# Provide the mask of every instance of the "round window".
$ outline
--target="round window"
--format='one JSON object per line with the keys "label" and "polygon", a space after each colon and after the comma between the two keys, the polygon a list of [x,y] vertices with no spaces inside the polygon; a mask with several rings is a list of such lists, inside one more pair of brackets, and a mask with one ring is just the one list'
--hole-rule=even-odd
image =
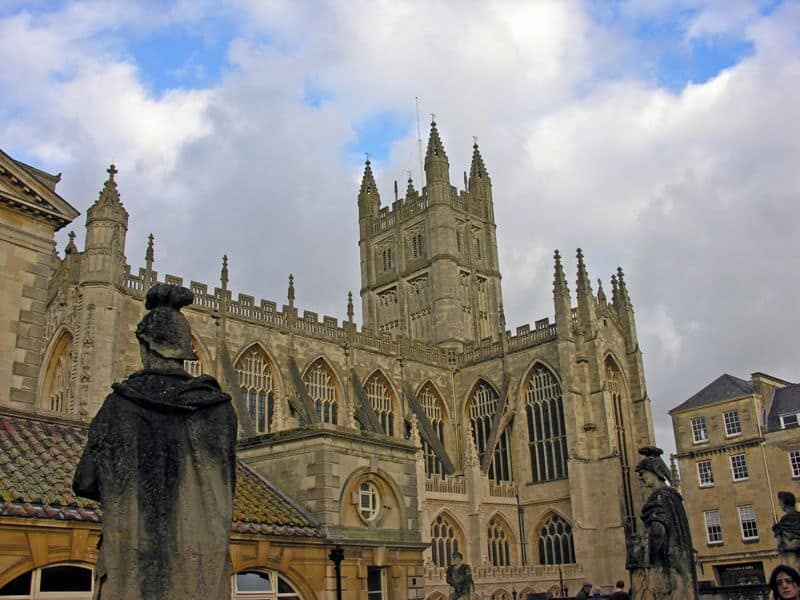
{"label": "round window", "polygon": [[358,497],[358,510],[361,517],[364,521],[369,522],[375,520],[379,513],[380,497],[377,487],[372,483],[367,481],[360,485]]}

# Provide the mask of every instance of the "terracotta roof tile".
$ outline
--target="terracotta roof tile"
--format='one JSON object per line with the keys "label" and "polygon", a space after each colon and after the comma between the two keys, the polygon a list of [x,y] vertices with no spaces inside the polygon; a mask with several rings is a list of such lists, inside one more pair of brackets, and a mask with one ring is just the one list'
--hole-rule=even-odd
{"label": "terracotta roof tile", "polygon": [[[72,479],[86,441],[88,430],[86,426],[58,423],[42,419],[0,414],[0,516],[7,516],[77,521],[101,522],[103,512],[97,502],[74,495],[71,489]],[[239,533],[292,536],[324,537],[323,530],[304,509],[240,460],[237,466],[237,482],[231,530]]]}

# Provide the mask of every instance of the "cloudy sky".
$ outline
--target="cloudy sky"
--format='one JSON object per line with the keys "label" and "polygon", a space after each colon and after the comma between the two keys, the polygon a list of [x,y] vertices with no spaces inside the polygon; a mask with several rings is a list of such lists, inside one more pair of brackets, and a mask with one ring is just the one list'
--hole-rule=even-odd
{"label": "cloudy sky", "polygon": [[[618,264],[625,269],[638,323],[659,444],[674,447],[666,412],[724,372],[743,377],[760,370],[796,382],[798,374],[800,236],[794,232],[800,217],[800,1],[716,0],[454,2],[419,1],[155,2],[61,2],[0,0],[0,147],[14,157],[63,176],[58,192],[83,213],[93,201],[114,161],[123,200],[131,215],[126,254],[135,271],[143,263],[147,233],[155,234],[157,269],[213,285],[218,280],[221,255],[229,254],[232,290],[283,302],[288,272],[295,273],[299,308],[343,317],[347,290],[359,290],[356,196],[365,153],[370,153],[384,204],[391,202],[393,180],[419,179],[415,98],[419,98],[424,139],[434,112],[451,163],[451,180],[460,186],[476,135],[493,182],[506,314],[510,328],[552,315],[552,251],[557,248],[570,257],[582,246],[592,275],[607,281]],[[81,242],[84,217],[73,224]],[[573,259],[567,275],[574,282]]]}

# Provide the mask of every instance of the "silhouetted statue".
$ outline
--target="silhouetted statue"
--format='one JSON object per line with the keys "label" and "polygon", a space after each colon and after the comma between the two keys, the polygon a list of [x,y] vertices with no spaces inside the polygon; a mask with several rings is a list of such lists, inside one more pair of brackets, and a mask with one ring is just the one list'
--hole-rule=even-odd
{"label": "silhouetted statue", "polygon": [[628,534],[628,568],[631,572],[632,600],[691,600],[697,598],[697,592],[693,550],[688,522],[681,497],[671,486],[671,472],[661,457],[663,450],[653,447],[643,447],[638,452],[645,457],[636,467],[639,478],[652,492],[642,508],[640,516],[645,528],[644,538]]}
{"label": "silhouetted statue", "polygon": [[474,584],[471,572],[471,568],[468,564],[463,562],[463,556],[457,552],[452,556],[452,564],[447,568],[446,577],[446,581],[453,589],[448,600],[470,600],[474,591]]}
{"label": "silhouetted statue", "polygon": [[184,600],[188,598],[229,599],[231,568],[228,551],[235,478],[235,446],[237,421],[228,395],[223,393],[214,377],[193,377],[183,370],[183,361],[197,359],[191,345],[191,327],[179,309],[192,303],[194,294],[186,288],[157,283],[146,295],[147,312],[136,329],[144,369],[117,383],[90,425],[88,442],[74,477],[73,488],[77,494],[101,502],[103,527],[95,576],[95,598],[122,600]]}
{"label": "silhouetted statue", "polygon": [[796,509],[796,497],[792,492],[782,491],[777,495],[784,514],[778,522],[772,528],[776,540],[781,562],[797,569],[800,565],[800,513]]}

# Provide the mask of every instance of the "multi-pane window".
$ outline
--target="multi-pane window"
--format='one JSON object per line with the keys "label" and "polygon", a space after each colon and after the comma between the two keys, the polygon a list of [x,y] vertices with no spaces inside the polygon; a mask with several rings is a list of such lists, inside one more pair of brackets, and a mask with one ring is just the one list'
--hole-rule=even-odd
{"label": "multi-pane window", "polygon": [[361,517],[364,521],[369,522],[373,521],[378,516],[380,504],[380,495],[376,486],[370,482],[364,482],[359,486],[358,497],[358,510]]}
{"label": "multi-pane window", "polygon": [[746,541],[759,538],[755,511],[753,505],[738,506],[739,519],[741,527],[742,539]]}
{"label": "multi-pane window", "polygon": [[534,483],[566,478],[567,474],[567,441],[564,418],[561,386],[552,372],[541,364],[536,364],[533,369],[529,378],[526,399],[526,410],[532,478]]}
{"label": "multi-pane window", "polygon": [[395,420],[394,403],[394,396],[387,381],[381,374],[376,372],[366,381],[365,390],[368,398],[380,422],[384,434],[390,436],[394,435]]}
{"label": "multi-pane window", "polygon": [[702,460],[697,462],[697,468],[700,487],[708,487],[714,485],[714,479],[711,461],[709,460]]}
{"label": "multi-pane window", "polygon": [[385,593],[386,589],[386,568],[369,566],[367,570],[367,596],[368,600],[384,600],[386,597]]}
{"label": "multi-pane window", "polygon": [[505,526],[497,518],[493,518],[488,527],[487,534],[489,561],[494,566],[507,566],[511,564],[510,545],[510,536]]}
{"label": "multi-pane window", "polygon": [[708,440],[708,432],[705,417],[701,416],[690,420],[694,444],[695,443],[704,442]]}
{"label": "multi-pane window", "polygon": [[46,390],[43,400],[47,409],[59,412],[65,412],[72,411],[71,374],[73,339],[70,334],[64,332],[55,347],[48,370]]}
{"label": "multi-pane window", "polygon": [[723,413],[726,435],[727,436],[734,436],[742,433],[741,425],[737,409]]}
{"label": "multi-pane window", "polygon": [[708,511],[704,511],[704,518],[707,537],[708,544],[718,544],[723,542],[721,523],[719,510],[712,510]]}
{"label": "multi-pane window", "polygon": [[[492,422],[498,406],[498,395],[488,383],[481,381],[476,387],[471,399],[469,411],[474,443],[482,461],[486,452],[491,434]],[[501,434],[496,445],[488,474],[490,478],[498,482],[511,480],[511,460],[509,438],[509,427],[505,428]]]}
{"label": "multi-pane window", "polygon": [[546,565],[575,563],[574,545],[571,525],[561,517],[552,513],[541,528],[538,541],[539,557],[539,563]]}
{"label": "multi-pane window", "polygon": [[789,457],[791,472],[793,478],[800,478],[800,450],[789,451]]}
{"label": "multi-pane window", "polygon": [[791,414],[781,415],[780,418],[782,428],[792,428],[798,426],[798,413],[793,413]]}
{"label": "multi-pane window", "polygon": [[257,571],[253,570],[240,572],[234,575],[234,600],[244,600],[248,598],[256,598],[260,600],[300,600],[301,596],[290,582],[276,572],[272,571]]}
{"label": "multi-pane window", "polygon": [[[430,423],[434,433],[444,447],[444,420],[441,400],[431,383],[427,383],[419,393],[418,399]],[[423,452],[425,460],[425,472],[428,477],[444,477],[444,472],[442,463],[439,457],[428,442],[423,438],[422,443]]]}
{"label": "multi-pane window", "polygon": [[269,431],[272,422],[274,410],[274,381],[270,361],[259,347],[253,347],[242,355],[237,362],[236,366],[241,392],[247,406],[256,433],[265,433]]}
{"label": "multi-pane window", "polygon": [[749,473],[746,461],[746,458],[744,454],[739,454],[730,456],[731,467],[734,481],[738,481],[746,479],[749,477]]}
{"label": "multi-pane window", "polygon": [[452,562],[452,558],[454,553],[459,551],[459,544],[457,534],[457,528],[444,515],[440,515],[434,521],[431,527],[431,547],[433,564],[439,567],[448,567]]}
{"label": "multi-pane window", "polygon": [[381,247],[379,251],[379,264],[381,272],[388,272],[394,270],[394,258],[392,246],[386,245]]}
{"label": "multi-pane window", "polygon": [[315,410],[322,423],[338,424],[338,405],[336,388],[333,377],[328,367],[322,359],[318,359],[306,372],[303,379],[306,389],[314,403]]}

